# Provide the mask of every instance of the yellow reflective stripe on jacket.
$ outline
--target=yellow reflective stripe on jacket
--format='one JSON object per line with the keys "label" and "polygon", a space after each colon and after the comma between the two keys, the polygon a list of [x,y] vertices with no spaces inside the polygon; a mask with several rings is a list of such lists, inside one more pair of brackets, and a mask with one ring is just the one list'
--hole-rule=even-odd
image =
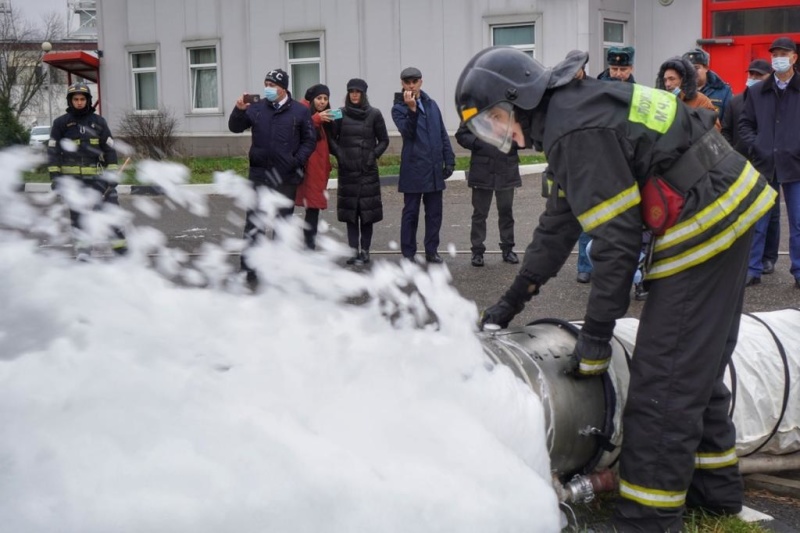
{"label": "yellow reflective stripe on jacket", "polygon": [[649,129],[662,134],[666,133],[675,119],[678,103],[677,98],[671,93],[643,86],[638,84],[634,84],[628,119],[629,121],[642,124]]}
{"label": "yellow reflective stripe on jacket", "polygon": [[61,167],[57,166],[49,166],[48,168],[48,172],[52,173],[55,172],[61,172]]}
{"label": "yellow reflective stripe on jacket", "polygon": [[686,497],[686,491],[669,491],[647,488],[633,484],[621,479],[619,488],[620,496],[637,502],[645,506],[661,508],[676,508],[684,505]]}
{"label": "yellow reflective stripe on jacket", "polygon": [[108,170],[118,170],[118,168],[119,168],[117,164],[110,164],[106,166],[107,171]]}
{"label": "yellow reflective stripe on jacket", "polygon": [[761,192],[754,203],[743,213],[739,217],[736,221],[714,237],[692,248],[681,254],[662,260],[653,263],[647,273],[647,280],[664,278],[706,261],[710,258],[730,247],[735,240],[743,234],[765,214],[773,207],[777,193],[771,187],[767,186]]}
{"label": "yellow reflective stripe on jacket", "polygon": [[81,171],[81,167],[77,166],[65,166],[61,167],[61,169],[62,174],[75,175],[80,175]]}
{"label": "yellow reflective stripe on jacket", "polygon": [[581,374],[588,375],[600,374],[606,371],[610,364],[610,359],[594,360],[581,359],[579,365],[579,370]]}
{"label": "yellow reflective stripe on jacket", "polygon": [[[547,196],[551,195],[555,184],[555,180],[546,177],[545,182]],[[558,191],[557,195],[560,199],[566,197],[565,193],[560,187],[556,190]]]}
{"label": "yellow reflective stripe on jacket", "polygon": [[92,145],[99,145],[100,143],[100,139],[98,138],[90,138],[89,140],[89,144]]}
{"label": "yellow reflective stripe on jacket", "polygon": [[686,241],[708,229],[734,211],[758,183],[758,172],[748,161],[739,176],[727,191],[717,200],[690,218],[677,224],[671,228],[661,237],[656,242],[654,252],[659,252]]}
{"label": "yellow reflective stripe on jacket", "polygon": [[81,167],[80,170],[82,175],[96,175],[100,172],[99,171],[98,167],[94,166],[90,167]]}
{"label": "yellow reflective stripe on jacket", "polygon": [[722,452],[712,452],[696,453],[695,458],[695,469],[710,469],[721,468],[734,465],[738,463],[738,459],[735,448],[730,449]]}
{"label": "yellow reflective stripe on jacket", "polygon": [[634,184],[629,188],[623,191],[617,195],[585,212],[577,217],[582,226],[584,231],[588,232],[640,203],[641,199],[638,185]]}

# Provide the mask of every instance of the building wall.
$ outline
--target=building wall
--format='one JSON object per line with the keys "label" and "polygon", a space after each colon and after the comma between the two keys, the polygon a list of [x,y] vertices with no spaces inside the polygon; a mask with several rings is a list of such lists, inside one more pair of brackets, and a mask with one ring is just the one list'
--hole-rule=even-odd
{"label": "building wall", "polygon": [[[574,48],[590,51],[589,73],[596,76],[602,69],[603,17],[627,21],[629,38],[636,47],[636,75],[640,82],[651,84],[661,62],[669,54],[686,52],[700,36],[701,0],[677,0],[666,8],[657,2],[627,0],[188,0],[98,0],[99,46],[103,51],[102,73],[104,113],[114,128],[124,114],[132,109],[133,93],[128,53],[146,47],[156,47],[159,67],[159,102],[178,117],[184,148],[188,154],[243,153],[248,145],[247,135],[228,134],[227,117],[241,92],[261,92],[265,72],[276,67],[287,69],[285,37],[320,36],[323,52],[320,80],[331,87],[333,105],[344,102],[346,81],[357,76],[368,81],[370,103],[383,112],[392,137],[398,136],[390,115],[394,94],[400,87],[399,73],[405,66],[417,66],[423,73],[423,88],[442,108],[447,129],[453,134],[459,125],[453,99],[456,82],[463,66],[476,52],[491,44],[490,25],[495,23],[536,21],[536,57],[546,65],[554,65]],[[186,43],[219,41],[219,74],[221,78],[221,112],[196,114],[190,112],[189,78]],[[393,137],[392,152],[400,145]]]}

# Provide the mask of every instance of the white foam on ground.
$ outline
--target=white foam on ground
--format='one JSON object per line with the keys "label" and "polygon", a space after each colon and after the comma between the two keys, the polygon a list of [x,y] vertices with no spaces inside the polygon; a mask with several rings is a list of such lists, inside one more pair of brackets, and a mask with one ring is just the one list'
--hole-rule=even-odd
{"label": "white foam on ground", "polygon": [[[488,366],[474,331],[477,310],[452,289],[447,269],[377,263],[368,275],[341,269],[332,259],[345,247],[328,242],[329,252],[310,254],[300,250],[301,232],[296,227],[292,238],[267,244],[252,258],[270,284],[256,296],[217,289],[230,274],[223,249],[212,247],[186,278],[209,283],[211,288],[177,287],[146,265],[145,254],[156,249],[167,256],[163,237],[152,230],[129,231],[132,255],[121,261],[77,264],[68,257],[44,253],[17,229],[33,227],[40,211],[25,208],[28,198],[16,192],[21,155],[0,152],[0,362],[0,522],[5,532],[217,532],[221,531],[360,532],[424,532],[559,531],[560,515],[550,480],[541,403],[507,369]],[[167,274],[189,269],[183,255],[172,253],[159,266]],[[202,198],[181,193],[173,202],[202,213]],[[169,168],[146,167],[153,182]],[[353,305],[342,302],[358,295],[368,295],[367,303]],[[173,174],[165,178],[173,191],[177,182]]]}

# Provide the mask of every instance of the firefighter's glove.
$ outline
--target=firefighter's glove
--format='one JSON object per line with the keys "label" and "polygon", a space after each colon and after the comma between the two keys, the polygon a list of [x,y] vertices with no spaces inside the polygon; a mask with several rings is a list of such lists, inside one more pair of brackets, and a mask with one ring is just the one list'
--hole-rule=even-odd
{"label": "firefighter's glove", "polygon": [[538,294],[539,285],[520,275],[518,275],[512,285],[497,303],[482,312],[480,320],[481,330],[485,324],[489,323],[498,325],[504,328],[508,327],[509,323],[518,313],[522,311],[526,303],[534,295]]}
{"label": "firefighter's glove", "polygon": [[614,322],[598,322],[587,318],[582,329],[579,334],[572,356],[574,367],[573,374],[580,378],[601,375],[607,371],[611,360],[612,350],[610,343],[613,334]]}

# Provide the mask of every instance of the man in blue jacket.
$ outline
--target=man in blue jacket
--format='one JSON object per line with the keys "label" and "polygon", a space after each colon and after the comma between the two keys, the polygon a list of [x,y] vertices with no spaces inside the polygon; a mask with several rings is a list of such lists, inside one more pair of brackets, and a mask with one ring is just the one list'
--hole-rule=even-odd
{"label": "man in blue jacket", "polygon": [[[305,165],[316,146],[316,135],[312,122],[309,108],[293,100],[288,90],[289,75],[281,69],[273,69],[266,74],[264,84],[264,98],[254,102],[250,95],[243,94],[236,102],[229,119],[229,131],[239,133],[251,128],[252,141],[249,153],[249,168],[248,177],[257,193],[265,188],[279,193],[292,201],[278,211],[280,217],[290,217],[293,212],[297,186],[303,181]],[[262,239],[271,223],[259,210],[257,204],[247,210],[244,237],[250,247]],[[242,254],[241,267],[247,274],[247,283],[253,289],[258,281],[256,273],[246,262],[246,252]]]}
{"label": "man in blue jacket", "polygon": [[[739,133],[743,143],[749,146],[750,161],[770,181],[781,185],[784,196],[789,224],[789,241],[790,271],[795,279],[795,287],[800,289],[800,136],[797,132],[800,125],[800,76],[794,71],[798,56],[796,43],[790,37],[780,37],[773,42],[770,49],[774,74],[748,90],[739,124]],[[763,255],[768,217],[764,217],[756,225],[748,270],[747,285],[759,284],[763,268],[761,261]]]}
{"label": "man in blue jacket", "polygon": [[696,48],[684,54],[683,58],[688,59],[693,65],[697,74],[697,87],[700,92],[708,97],[712,102],[717,110],[719,120],[722,122],[726,108],[733,95],[730,86],[713,71],[709,70],[709,62],[710,58],[709,54],[700,48]]}
{"label": "man in blue jacket", "polygon": [[421,203],[425,205],[425,229],[424,244],[426,261],[430,263],[443,263],[438,251],[439,236],[443,215],[443,192],[445,188],[445,180],[451,176],[455,167],[455,158],[439,107],[425,92],[421,91],[422,77],[420,70],[414,67],[408,67],[401,72],[402,92],[396,93],[392,110],[392,118],[403,140],[398,191],[404,193],[404,203],[401,226],[401,251],[404,258],[413,260],[417,251],[416,237]]}

